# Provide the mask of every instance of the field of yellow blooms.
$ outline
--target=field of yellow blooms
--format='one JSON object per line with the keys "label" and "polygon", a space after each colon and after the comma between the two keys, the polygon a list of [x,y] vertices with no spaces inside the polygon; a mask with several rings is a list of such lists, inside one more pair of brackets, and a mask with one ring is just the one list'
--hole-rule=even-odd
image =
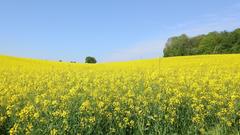
{"label": "field of yellow blooms", "polygon": [[240,134],[240,55],[207,55],[205,56],[198,56],[165,58],[114,63],[90,64],[80,64],[44,61],[3,56],[0,56],[0,134],[35,134],[33,135],[57,134],[61,135],[66,134],[81,135],[90,134],[94,135],[101,134],[120,134],[124,135],[133,134],[205,134]]}

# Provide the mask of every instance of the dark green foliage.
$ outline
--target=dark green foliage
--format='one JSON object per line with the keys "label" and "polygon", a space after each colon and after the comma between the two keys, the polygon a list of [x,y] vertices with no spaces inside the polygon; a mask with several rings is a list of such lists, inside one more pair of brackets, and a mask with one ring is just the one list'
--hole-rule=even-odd
{"label": "dark green foliage", "polygon": [[188,37],[187,35],[183,34],[179,36],[169,38],[165,46],[164,51],[164,57],[179,56],[191,55],[204,54],[221,54],[236,53],[240,53],[240,27],[232,32],[222,31],[224,32],[211,32],[206,35],[201,35],[193,37]]}
{"label": "dark green foliage", "polygon": [[97,63],[96,59],[93,57],[89,56],[85,58],[85,63]]}
{"label": "dark green foliage", "polygon": [[179,56],[188,55],[190,52],[190,46],[188,46],[190,41],[189,42],[189,38],[184,34],[178,37],[173,37],[169,39],[168,40],[166,44],[166,46],[164,50],[164,56],[175,56],[175,55]]}

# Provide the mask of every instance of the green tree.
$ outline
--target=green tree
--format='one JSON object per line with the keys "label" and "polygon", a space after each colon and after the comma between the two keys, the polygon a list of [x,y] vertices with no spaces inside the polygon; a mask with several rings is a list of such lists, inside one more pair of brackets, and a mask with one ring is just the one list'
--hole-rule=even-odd
{"label": "green tree", "polygon": [[189,39],[190,41],[190,45],[191,43],[190,47],[191,47],[190,51],[190,55],[193,55],[200,54],[199,47],[199,45],[201,41],[205,35],[198,35],[200,36],[196,36]]}
{"label": "green tree", "polygon": [[201,35],[193,37],[188,37],[187,35],[183,34],[182,35],[169,38],[166,44],[163,53],[164,51],[164,57],[177,56],[191,55],[202,54],[213,54],[234,53],[240,53],[240,27],[232,32],[222,31],[224,32],[211,32],[205,35]]}
{"label": "green tree", "polygon": [[191,48],[190,43],[190,41],[188,37],[186,36],[188,35],[182,34],[181,36],[169,38],[164,49],[164,55],[165,57],[174,56],[180,56],[189,55],[190,53]]}
{"label": "green tree", "polygon": [[240,28],[238,29],[236,29],[236,30],[232,32],[231,37],[232,35],[232,42],[233,44],[231,49],[232,53],[239,53],[240,51]]}
{"label": "green tree", "polygon": [[220,34],[217,32],[211,32],[204,37],[203,38],[200,43],[199,46],[199,50],[201,54],[210,54],[217,53],[216,51],[216,47],[221,41]]}
{"label": "green tree", "polygon": [[97,63],[97,60],[93,57],[89,56],[85,58],[85,63]]}

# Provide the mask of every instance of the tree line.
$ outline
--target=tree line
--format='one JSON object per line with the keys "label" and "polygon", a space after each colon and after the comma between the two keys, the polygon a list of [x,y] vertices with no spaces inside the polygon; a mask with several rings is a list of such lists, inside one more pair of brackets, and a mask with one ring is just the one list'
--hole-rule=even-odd
{"label": "tree line", "polygon": [[240,28],[238,28],[231,32],[224,31],[220,32],[211,32],[205,35],[200,35],[193,37],[189,37],[185,34],[183,34],[179,36],[172,37],[168,39],[164,49],[163,51],[164,55],[164,57],[179,56],[193,55],[208,54],[225,54],[236,53],[240,53]]}

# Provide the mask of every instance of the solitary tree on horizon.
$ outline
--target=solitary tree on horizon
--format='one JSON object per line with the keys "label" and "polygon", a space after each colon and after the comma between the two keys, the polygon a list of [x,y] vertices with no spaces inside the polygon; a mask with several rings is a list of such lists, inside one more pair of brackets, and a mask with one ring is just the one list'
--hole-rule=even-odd
{"label": "solitary tree on horizon", "polygon": [[95,57],[94,57],[89,56],[85,58],[85,63],[93,63],[91,64],[97,63],[97,59],[96,61]]}

